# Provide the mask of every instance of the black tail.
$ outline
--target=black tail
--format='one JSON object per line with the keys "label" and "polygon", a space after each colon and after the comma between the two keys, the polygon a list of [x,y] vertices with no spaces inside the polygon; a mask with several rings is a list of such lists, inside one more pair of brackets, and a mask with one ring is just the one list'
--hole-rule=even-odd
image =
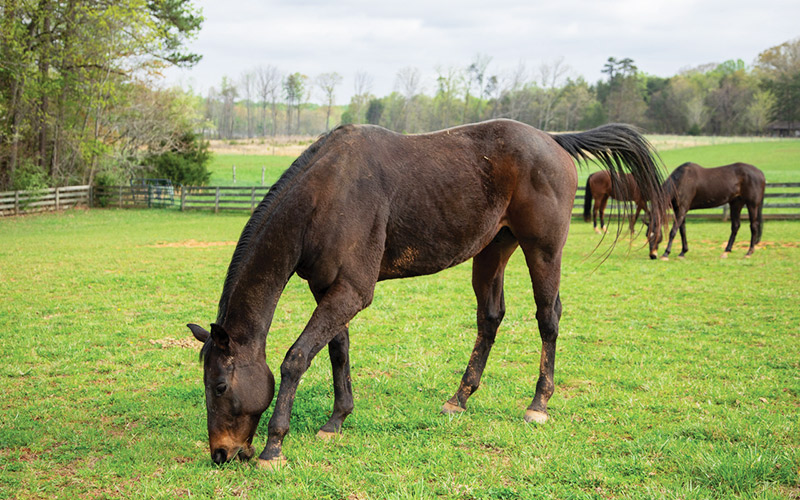
{"label": "black tail", "polygon": [[585,189],[584,208],[583,215],[585,223],[591,221],[591,206],[593,198],[592,193],[590,187],[590,177],[587,179]]}
{"label": "black tail", "polygon": [[[585,132],[553,135],[554,140],[574,158],[580,162],[594,161],[610,172],[613,184],[623,174],[628,172],[632,174],[644,198],[652,203],[651,218],[661,218],[666,214],[667,200],[662,195],[661,184],[663,180],[661,161],[656,150],[638,130],[631,126],[622,124],[608,124]],[[632,209],[626,202],[626,211]]]}

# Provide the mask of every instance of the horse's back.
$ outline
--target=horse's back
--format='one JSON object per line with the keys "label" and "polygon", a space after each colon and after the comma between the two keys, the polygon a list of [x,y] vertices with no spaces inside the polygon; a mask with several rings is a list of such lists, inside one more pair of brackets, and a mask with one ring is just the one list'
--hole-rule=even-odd
{"label": "horse's back", "polygon": [[[349,126],[337,130],[316,155],[302,182],[297,183],[293,199],[295,204],[305,206],[312,219],[306,232],[306,264],[321,259],[335,264],[349,257],[336,255],[345,250],[349,255],[382,253],[380,279],[433,273],[469,259],[485,247],[503,226],[519,225],[519,233],[531,225],[520,218],[553,219],[548,212],[558,212],[565,199],[572,201],[577,187],[575,168],[569,156],[546,134],[518,122],[501,120],[458,127],[433,133],[406,136],[372,126]],[[373,248],[356,248],[366,244]]]}
{"label": "horse's back", "polygon": [[677,167],[669,177],[674,186],[673,199],[684,204],[689,203],[689,209],[713,208],[728,203],[732,200],[741,197],[746,200],[763,199],[765,180],[764,174],[759,169],[752,165],[739,162],[718,167],[706,168],[694,163],[689,162]]}

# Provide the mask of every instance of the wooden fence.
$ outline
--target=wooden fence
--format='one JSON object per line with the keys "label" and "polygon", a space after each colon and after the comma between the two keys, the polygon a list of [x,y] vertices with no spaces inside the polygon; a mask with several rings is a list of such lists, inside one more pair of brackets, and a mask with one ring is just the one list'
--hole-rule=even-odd
{"label": "wooden fence", "polygon": [[[253,211],[267,192],[270,186],[242,187],[214,186],[210,187],[184,186],[173,192],[171,187],[167,190],[152,186],[108,186],[104,187],[72,186],[35,191],[20,191],[0,192],[0,215],[13,215],[53,210],[61,210],[77,206],[97,207],[140,208],[166,207],[176,205],[182,210],[195,209],[221,211],[238,210]],[[800,183],[768,183],[765,196],[764,219],[800,219]],[[727,205],[714,209],[691,211],[688,216],[696,218],[706,218],[727,219]],[[573,217],[583,217],[584,187],[579,185],[573,210]],[[612,201],[607,208],[606,219],[611,220],[620,211],[620,206]],[[180,203],[174,200],[179,196]]]}
{"label": "wooden fence", "polygon": [[0,215],[15,215],[57,210],[62,210],[80,205],[89,207],[92,190],[91,186],[72,186],[29,191],[14,191],[0,192]]}

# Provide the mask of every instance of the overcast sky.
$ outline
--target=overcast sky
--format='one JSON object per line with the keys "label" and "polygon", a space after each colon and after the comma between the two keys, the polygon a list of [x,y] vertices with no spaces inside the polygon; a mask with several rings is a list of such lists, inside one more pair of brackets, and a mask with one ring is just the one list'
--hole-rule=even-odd
{"label": "overcast sky", "polygon": [[[652,75],[668,77],[690,67],[740,58],[750,65],[761,51],[800,36],[800,0],[474,0],[442,1],[428,0],[194,0],[206,19],[198,37],[189,47],[204,58],[193,70],[169,70],[166,82],[191,87],[204,96],[210,87],[218,87],[223,76],[235,79],[259,66],[273,65],[284,74],[298,72],[313,78],[322,73],[338,72],[344,79],[335,92],[338,105],[349,102],[357,72],[367,73],[372,79],[372,93],[383,97],[394,90],[398,70],[410,67],[419,69],[425,94],[434,95],[437,68],[466,68],[479,55],[491,57],[487,74],[505,77],[524,64],[534,80],[541,66],[562,59],[572,77],[582,76],[592,84],[603,77],[601,69],[609,57],[632,58],[640,70]],[[312,101],[321,102],[320,93],[314,92]]]}

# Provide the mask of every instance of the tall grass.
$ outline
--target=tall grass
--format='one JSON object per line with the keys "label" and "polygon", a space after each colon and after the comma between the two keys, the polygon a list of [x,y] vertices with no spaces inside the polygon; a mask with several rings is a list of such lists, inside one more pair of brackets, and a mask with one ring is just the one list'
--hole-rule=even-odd
{"label": "tall grass", "polygon": [[[507,313],[480,388],[462,416],[442,416],[437,410],[456,389],[476,334],[469,262],[433,276],[379,283],[373,305],[351,322],[352,370],[356,407],[339,439],[321,443],[314,435],[333,405],[328,354],[320,353],[299,388],[290,433],[284,444],[289,466],[269,474],[246,462],[214,467],[207,449],[201,367],[196,344],[183,324],[212,321],[233,245],[247,217],[192,212],[92,210],[0,220],[0,381],[0,498],[172,498],[180,496],[270,498],[785,498],[798,495],[800,465],[798,411],[800,404],[800,289],[797,285],[800,223],[768,221],[763,246],[748,260],[740,243],[730,259],[719,260],[729,229],[725,223],[693,221],[689,227],[691,251],[685,260],[649,261],[642,239],[622,240],[604,261],[609,239],[600,243],[589,225],[574,221],[565,250],[562,287],[563,307],[550,423],[526,426],[521,417],[533,394],[540,347],[527,269],[519,252],[511,259],[506,276]],[[306,284],[294,277],[282,296],[268,342],[267,359],[274,372],[314,308]],[[258,429],[256,446],[265,443],[267,413]]]}

